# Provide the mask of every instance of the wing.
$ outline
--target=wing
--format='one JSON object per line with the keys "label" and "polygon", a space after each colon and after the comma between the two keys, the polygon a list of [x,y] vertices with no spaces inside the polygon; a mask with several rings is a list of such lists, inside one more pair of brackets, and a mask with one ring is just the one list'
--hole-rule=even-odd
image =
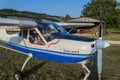
{"label": "wing", "polygon": [[[9,28],[9,27],[20,28],[30,28],[38,26],[37,25],[37,23],[35,21],[25,20],[12,19],[4,18],[0,18],[0,28],[4,28],[6,27],[5,26]],[[2,27],[3,25],[4,27]]]}
{"label": "wing", "polygon": [[91,26],[95,26],[95,24],[93,23],[68,23],[60,22],[56,22],[56,24],[57,24],[64,27],[65,28],[69,28],[74,26],[75,27],[85,27],[88,26],[86,27]]}

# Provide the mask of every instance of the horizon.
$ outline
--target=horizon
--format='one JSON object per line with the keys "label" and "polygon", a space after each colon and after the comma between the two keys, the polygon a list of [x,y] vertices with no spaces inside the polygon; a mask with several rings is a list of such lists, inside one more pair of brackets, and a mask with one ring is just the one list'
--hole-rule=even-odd
{"label": "horizon", "polygon": [[27,11],[31,12],[40,13],[51,15],[60,16],[65,17],[67,14],[74,18],[80,17],[81,13],[82,9],[83,11],[83,6],[89,2],[91,0],[84,0],[86,1],[82,0],[83,1],[73,0],[70,1],[66,0],[58,0],[60,1],[56,0],[50,0],[52,1],[46,0],[24,0],[26,1],[21,0],[17,1],[19,0],[11,0],[13,1],[7,0],[1,0],[0,3],[0,9],[14,9],[18,11]]}
{"label": "horizon", "polygon": [[[79,1],[81,0],[77,1],[79,0],[70,0],[72,1],[64,0],[58,0],[60,1],[56,0],[51,0],[51,2],[48,0],[24,0],[26,1],[20,0],[11,0],[13,1],[7,0],[1,0],[0,3],[0,9],[13,9],[19,11],[25,11],[38,13],[50,15],[65,17],[67,15],[69,15],[74,18],[80,17],[81,13],[81,12],[83,9],[84,5],[88,3],[89,2],[91,1],[89,0],[85,0]],[[117,0],[117,2],[120,2],[120,0]]]}

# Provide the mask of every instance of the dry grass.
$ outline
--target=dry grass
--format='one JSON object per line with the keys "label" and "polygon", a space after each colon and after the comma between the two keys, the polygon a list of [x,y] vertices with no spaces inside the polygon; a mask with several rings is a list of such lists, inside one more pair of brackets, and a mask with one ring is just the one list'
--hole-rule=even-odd
{"label": "dry grass", "polygon": [[[81,71],[81,66],[78,64],[65,64],[59,63],[48,61],[43,60],[39,59],[34,59],[32,58],[28,63],[24,70],[25,78],[23,79],[28,80],[77,80],[82,70]],[[28,56],[14,52],[0,48],[0,80],[14,80],[14,72],[19,69],[20,70],[22,65],[24,61],[27,57]],[[120,80],[120,52],[120,45],[112,45],[108,48],[104,49],[103,53],[103,80]],[[92,60],[91,63],[87,64],[89,68],[92,72],[89,79],[92,80],[96,80],[97,75],[96,74],[97,71],[96,66],[96,57],[92,57],[91,60]]]}

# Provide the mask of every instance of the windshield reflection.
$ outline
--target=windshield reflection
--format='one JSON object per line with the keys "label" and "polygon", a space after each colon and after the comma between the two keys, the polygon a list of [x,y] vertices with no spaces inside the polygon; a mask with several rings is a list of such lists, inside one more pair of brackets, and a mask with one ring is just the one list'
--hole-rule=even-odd
{"label": "windshield reflection", "polygon": [[[58,25],[54,23],[39,23],[38,28],[46,40],[48,42],[52,40],[57,39],[62,35],[68,33],[65,29]],[[56,37],[56,35],[57,35],[57,36]]]}

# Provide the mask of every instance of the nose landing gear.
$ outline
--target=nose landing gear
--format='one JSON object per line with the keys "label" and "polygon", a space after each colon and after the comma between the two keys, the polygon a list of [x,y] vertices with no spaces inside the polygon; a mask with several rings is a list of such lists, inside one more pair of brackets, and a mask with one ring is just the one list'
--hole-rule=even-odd
{"label": "nose landing gear", "polygon": [[21,69],[21,71],[16,71],[14,75],[15,79],[18,80],[23,80],[23,76],[24,77],[22,72],[23,72],[24,69],[26,64],[30,59],[32,56],[32,54],[27,55],[29,56],[25,61]]}

